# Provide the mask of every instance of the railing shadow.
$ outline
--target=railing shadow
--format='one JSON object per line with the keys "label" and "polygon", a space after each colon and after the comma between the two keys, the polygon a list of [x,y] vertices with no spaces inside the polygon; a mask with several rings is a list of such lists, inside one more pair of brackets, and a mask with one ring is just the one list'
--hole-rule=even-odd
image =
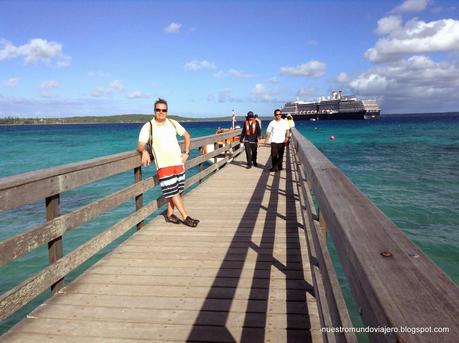
{"label": "railing shadow", "polygon": [[[296,207],[294,201],[294,189],[291,157],[287,154],[286,172],[287,176],[285,194],[280,195],[280,184],[281,178],[279,173],[274,174],[272,184],[268,185],[270,178],[270,174],[266,168],[257,183],[249,203],[242,217],[221,265],[212,285],[189,334],[187,342],[204,341],[241,342],[266,342],[269,332],[286,330],[286,342],[311,342],[306,292],[313,294],[312,286],[305,281],[301,256]],[[240,337],[236,337],[227,326],[230,314],[242,276],[244,267],[248,259],[251,250],[256,253],[255,265],[245,312],[236,314],[243,317],[243,324],[240,333]],[[280,197],[286,197],[291,200],[286,202],[285,261],[281,261],[275,257],[276,237],[276,222],[280,218],[277,210]],[[277,322],[275,327],[268,327],[268,316],[272,312],[269,295],[273,292],[286,292],[279,297],[286,302],[284,308],[286,313],[275,313],[283,322]],[[257,219],[261,211],[267,211],[259,244],[246,237],[248,233],[253,234],[256,226]],[[271,283],[272,271],[276,269],[285,276],[285,287],[273,289]],[[219,280],[228,276],[228,269],[231,269],[231,275],[234,279],[233,288],[227,288],[224,293]],[[208,311],[213,311],[218,320],[211,325],[205,325],[206,319],[211,315]],[[267,207],[262,205],[263,195],[267,190],[270,194]],[[237,250],[243,257],[236,261],[232,257]],[[223,292],[225,301],[219,302],[218,310],[214,307],[216,299],[222,299]]]}

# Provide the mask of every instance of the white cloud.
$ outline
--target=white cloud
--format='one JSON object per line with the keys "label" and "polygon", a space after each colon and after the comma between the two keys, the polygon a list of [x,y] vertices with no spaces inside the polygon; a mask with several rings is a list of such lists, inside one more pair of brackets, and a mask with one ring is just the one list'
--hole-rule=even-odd
{"label": "white cloud", "polygon": [[321,62],[313,60],[295,67],[281,67],[280,70],[281,73],[286,75],[293,76],[317,77],[321,76],[325,73],[326,65]]}
{"label": "white cloud", "polygon": [[237,69],[230,69],[227,71],[220,71],[214,74],[215,77],[228,77],[242,79],[246,79],[255,77],[255,75],[236,70]]}
{"label": "white cloud", "polygon": [[258,82],[252,90],[251,93],[253,97],[252,101],[259,102],[282,102],[282,100],[278,100],[276,96],[280,93],[280,90],[276,89],[269,89],[263,84]]}
{"label": "white cloud", "polygon": [[342,83],[349,82],[350,80],[350,78],[348,74],[344,72],[340,72],[342,73],[339,73],[336,79],[337,82]]}
{"label": "white cloud", "polygon": [[174,22],[172,22],[162,30],[165,32],[170,33],[179,33],[182,26],[182,24]]}
{"label": "white cloud", "polygon": [[103,97],[108,95],[112,93],[111,92],[108,88],[100,87],[98,87],[89,94],[93,97]]}
{"label": "white cloud", "polygon": [[70,63],[70,57],[63,54],[62,49],[62,45],[56,42],[48,42],[47,40],[39,38],[34,38],[29,43],[19,46],[14,46],[11,42],[4,40],[0,42],[3,46],[0,50],[0,61],[8,59],[20,58],[24,59],[25,64],[30,65],[39,62],[43,62],[49,64],[54,61],[56,66],[61,67],[67,67]]}
{"label": "white cloud", "polygon": [[14,87],[18,84],[19,80],[19,78],[15,77],[11,78],[10,78],[3,81],[2,84],[8,87]]}
{"label": "white cloud", "polygon": [[266,79],[266,83],[276,84],[280,83],[280,80],[276,77],[271,77],[273,78],[269,78],[267,81]]}
{"label": "white cloud", "polygon": [[385,75],[381,75],[377,73],[370,72],[350,82],[350,87],[356,91],[360,94],[372,94],[370,95],[380,94],[386,90],[391,84],[394,85],[394,80],[389,80]]}
{"label": "white cloud", "polygon": [[102,97],[110,95],[114,93],[123,93],[125,87],[124,87],[123,83],[119,80],[112,80],[107,87],[99,87],[94,90],[90,93],[91,96],[96,97]]}
{"label": "white cloud", "polygon": [[54,89],[58,87],[59,85],[58,81],[52,80],[46,80],[48,81],[44,81],[40,86],[40,89],[45,90]]}
{"label": "white cloud", "polygon": [[54,80],[49,80],[42,82],[38,89],[40,90],[39,95],[42,97],[49,98],[53,98],[58,96],[56,94],[51,91],[59,87],[59,85],[58,81]]}
{"label": "white cloud", "polygon": [[404,54],[414,54],[436,52],[459,51],[459,20],[449,19],[445,19],[429,22],[420,21],[414,19],[409,21],[402,27],[397,30],[391,32],[388,37],[383,38],[379,40],[374,47],[367,50],[364,56],[370,61],[376,63],[382,63],[399,59]]}
{"label": "white cloud", "polygon": [[423,11],[427,6],[430,1],[431,0],[405,0],[402,4],[396,7],[393,11],[394,12],[401,12],[399,13],[406,12],[416,12]]}
{"label": "white cloud", "polygon": [[151,95],[138,90],[130,92],[126,95],[129,99],[140,99],[151,98]]}
{"label": "white cloud", "polygon": [[206,69],[216,69],[216,66],[214,62],[210,62],[206,60],[198,61],[199,60],[194,60],[189,62],[188,62],[184,65],[184,69],[187,70],[192,71],[196,71]]}
{"label": "white cloud", "polygon": [[459,107],[459,97],[455,97],[454,94],[459,94],[459,63],[436,62],[425,56],[413,56],[409,58],[379,66],[360,75],[349,83],[349,87],[356,95],[380,98],[382,107],[385,112],[396,111],[412,112],[441,111],[450,111]]}
{"label": "white cloud", "polygon": [[387,16],[389,17],[384,17],[378,20],[378,25],[376,30],[375,31],[376,34],[381,35],[389,34],[390,33],[400,29],[401,25],[401,17],[397,16]]}
{"label": "white cloud", "polygon": [[124,86],[122,82],[118,80],[113,80],[109,85],[109,89],[120,92],[124,90]]}

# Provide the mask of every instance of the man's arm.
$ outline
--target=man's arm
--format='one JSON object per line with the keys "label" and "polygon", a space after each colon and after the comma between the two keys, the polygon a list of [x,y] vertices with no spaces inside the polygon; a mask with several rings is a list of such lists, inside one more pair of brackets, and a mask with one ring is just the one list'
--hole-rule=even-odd
{"label": "man's arm", "polygon": [[268,144],[270,136],[271,135],[270,132],[267,132],[264,143],[267,144]]}
{"label": "man's arm", "polygon": [[289,127],[288,123],[286,123],[286,128],[287,128],[285,132],[285,137],[284,142],[286,145],[289,141],[290,133],[290,125]]}
{"label": "man's arm", "polygon": [[149,130],[149,124],[147,123],[142,126],[139,136],[137,146],[137,150],[141,155],[141,162],[143,166],[147,166],[151,163],[150,156],[148,152],[145,148],[146,143],[148,140],[150,135]]}
{"label": "man's arm", "polygon": [[146,143],[142,142],[139,141],[137,144],[137,150],[141,155],[141,162],[143,166],[146,166],[150,164],[151,162],[149,153],[145,148]]}
{"label": "man's arm", "polygon": [[189,152],[190,146],[191,137],[189,133],[185,131],[183,135],[184,139],[184,151],[182,154],[182,159],[183,163],[185,163],[189,156]]}
{"label": "man's arm", "polygon": [[257,143],[260,144],[261,142],[261,129],[260,125],[257,120],[256,123],[256,127]]}
{"label": "man's arm", "polygon": [[244,122],[244,125],[243,125],[240,137],[240,140],[242,143],[246,135],[246,126]]}

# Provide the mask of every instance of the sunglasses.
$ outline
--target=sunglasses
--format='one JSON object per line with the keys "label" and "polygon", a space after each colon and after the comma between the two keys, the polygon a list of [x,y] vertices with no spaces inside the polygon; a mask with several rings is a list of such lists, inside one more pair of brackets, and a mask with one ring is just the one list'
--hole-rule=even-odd
{"label": "sunglasses", "polygon": [[280,116],[282,114],[280,113],[275,113],[275,116]]}
{"label": "sunglasses", "polygon": [[155,112],[167,113],[168,110],[166,109],[155,109]]}

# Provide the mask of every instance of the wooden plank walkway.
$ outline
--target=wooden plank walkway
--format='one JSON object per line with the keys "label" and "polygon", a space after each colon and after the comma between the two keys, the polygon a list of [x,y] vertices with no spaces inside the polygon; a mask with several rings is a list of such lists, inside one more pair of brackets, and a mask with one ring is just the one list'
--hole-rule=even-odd
{"label": "wooden plank walkway", "polygon": [[186,196],[186,202],[190,215],[202,221],[194,230],[183,225],[166,224],[163,217],[156,218],[52,298],[38,308],[1,338],[1,342],[136,342],[197,341],[204,342],[322,342],[317,306],[312,293],[312,281],[295,180],[296,175],[289,164],[292,156],[285,156],[287,169],[279,173],[269,173],[269,147],[259,147],[259,168],[246,169],[243,154]]}

